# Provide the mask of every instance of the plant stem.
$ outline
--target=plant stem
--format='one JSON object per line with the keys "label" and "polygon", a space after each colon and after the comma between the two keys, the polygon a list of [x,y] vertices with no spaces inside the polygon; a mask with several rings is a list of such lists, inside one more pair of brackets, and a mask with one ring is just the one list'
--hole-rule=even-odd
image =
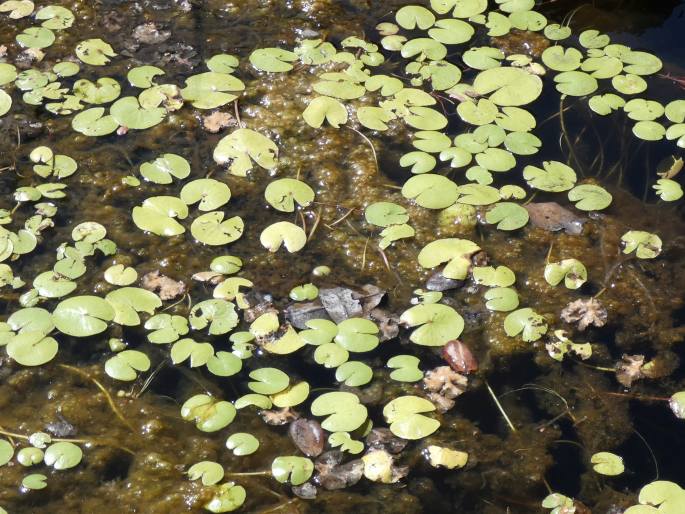
{"label": "plant stem", "polygon": [[97,380],[85,372],[76,367],[64,364],[59,364],[59,366],[79,375],[95,384],[98,389],[104,394],[107,401],[112,410],[120,421],[133,432],[135,432],[133,427],[125,418],[114,402],[111,396],[104,386]]}
{"label": "plant stem", "polygon": [[516,432],[517,430],[508,416],[491,387],[490,386],[487,380],[484,382],[489,393],[493,399],[497,407],[507,423],[512,432]]}

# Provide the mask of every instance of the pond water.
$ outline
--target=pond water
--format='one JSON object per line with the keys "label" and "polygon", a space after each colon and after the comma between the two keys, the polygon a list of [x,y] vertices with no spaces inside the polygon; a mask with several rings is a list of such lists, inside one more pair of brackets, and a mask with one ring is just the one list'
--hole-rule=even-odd
{"label": "pond water", "polygon": [[[0,514],[128,512],[370,513],[577,514],[685,512],[685,496],[684,485],[685,373],[681,363],[685,333],[685,229],[680,168],[685,140],[685,3],[676,1],[392,0],[119,0],[35,2],[0,2],[0,402]],[[665,494],[637,496],[643,487],[655,482]]]}

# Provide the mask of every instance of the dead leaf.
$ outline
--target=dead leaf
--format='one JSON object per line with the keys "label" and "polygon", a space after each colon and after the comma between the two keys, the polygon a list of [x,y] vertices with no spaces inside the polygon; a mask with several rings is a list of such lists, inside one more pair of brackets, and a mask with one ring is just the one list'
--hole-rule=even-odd
{"label": "dead leaf", "polygon": [[616,370],[616,379],[625,387],[630,388],[633,382],[642,378],[645,376],[641,369],[645,359],[644,355],[637,354],[635,355],[630,355],[624,354],[621,361],[617,363]]}
{"label": "dead leaf", "polygon": [[222,129],[230,126],[235,125],[235,119],[231,114],[219,111],[216,111],[208,115],[202,117],[202,125],[205,130],[211,133],[218,133]]}
{"label": "dead leaf", "polygon": [[361,317],[363,313],[361,304],[357,298],[357,293],[351,289],[342,287],[336,287],[332,288],[321,288],[319,291],[319,299],[330,317],[335,323],[339,323],[347,319],[355,317]]}
{"label": "dead leaf", "polygon": [[315,485],[310,482],[307,482],[298,486],[292,486],[292,492],[297,496],[304,499],[312,499],[316,498],[317,494],[317,489]]}
{"label": "dead leaf", "polygon": [[299,413],[287,407],[282,409],[264,410],[260,411],[259,413],[265,423],[275,426],[285,425],[299,418]]}
{"label": "dead leaf", "polygon": [[397,454],[404,450],[409,441],[396,437],[388,428],[382,427],[374,428],[370,432],[366,437],[366,443],[370,448],[379,449],[383,449],[393,454]]}
{"label": "dead leaf", "polygon": [[441,292],[462,287],[465,281],[452,279],[445,277],[442,273],[438,271],[431,276],[426,283],[426,288],[430,291],[436,291]]}
{"label": "dead leaf", "polygon": [[145,44],[159,44],[169,39],[171,32],[167,30],[160,31],[154,23],[148,22],[136,27],[133,32],[133,38],[138,41]]}
{"label": "dead leaf", "polygon": [[364,472],[364,462],[360,459],[356,459],[343,464],[335,465],[326,469],[325,473],[319,472],[315,479],[325,490],[337,490],[353,486],[360,480]]}
{"label": "dead leaf", "polygon": [[0,58],[4,58],[7,54],[7,47],[4,45],[0,45]]}
{"label": "dead leaf", "polygon": [[290,321],[295,328],[302,330],[307,329],[306,323],[313,319],[330,319],[327,312],[320,302],[315,302],[302,303],[297,302],[290,305],[286,308],[285,313],[286,318]]}
{"label": "dead leaf", "polygon": [[371,318],[376,321],[380,330],[380,341],[383,342],[396,338],[399,334],[399,328],[400,320],[398,316],[392,314],[381,308],[375,308],[369,313]]}
{"label": "dead leaf", "polygon": [[453,340],[448,342],[443,346],[441,354],[443,358],[450,366],[456,372],[467,374],[478,370],[478,362],[467,345],[458,340]]}
{"label": "dead leaf", "polygon": [[423,385],[429,391],[428,398],[433,401],[440,412],[445,412],[454,406],[454,399],[463,394],[467,386],[468,382],[466,377],[454,371],[448,366],[440,366],[426,372],[423,381]]}
{"label": "dead leaf", "polygon": [[203,272],[199,272],[192,275],[191,279],[201,282],[207,282],[212,285],[215,285],[225,280],[225,276],[221,273],[216,272],[212,271],[205,271]]}
{"label": "dead leaf", "polygon": [[567,234],[576,235],[581,233],[585,220],[577,216],[571,211],[554,202],[545,202],[541,203],[530,203],[525,206],[529,214],[531,223],[534,226],[549,231],[558,231],[563,229]]}
{"label": "dead leaf", "polygon": [[387,292],[371,284],[362,285],[362,292],[356,292],[355,295],[357,299],[361,301],[363,315],[368,316],[382,301]]}
{"label": "dead leaf", "polygon": [[171,300],[180,296],[186,292],[186,286],[184,282],[176,281],[160,273],[159,270],[155,270],[144,275],[141,282],[143,288],[153,292],[157,292],[161,300]]}
{"label": "dead leaf", "polygon": [[320,455],[323,451],[325,443],[325,434],[318,421],[301,418],[292,422],[289,427],[289,434],[292,441],[302,453],[309,457],[315,457]]}
{"label": "dead leaf", "polygon": [[657,175],[664,179],[671,179],[678,175],[683,168],[684,162],[682,157],[677,158],[676,160],[675,156],[670,156],[670,160],[672,160],[672,162],[667,170],[663,172],[657,172]]}
{"label": "dead leaf", "polygon": [[587,299],[580,299],[570,303],[563,309],[560,315],[562,320],[568,323],[578,322],[578,328],[581,332],[591,325],[598,327],[602,327],[606,324],[608,314],[606,308],[597,300],[593,298]]}

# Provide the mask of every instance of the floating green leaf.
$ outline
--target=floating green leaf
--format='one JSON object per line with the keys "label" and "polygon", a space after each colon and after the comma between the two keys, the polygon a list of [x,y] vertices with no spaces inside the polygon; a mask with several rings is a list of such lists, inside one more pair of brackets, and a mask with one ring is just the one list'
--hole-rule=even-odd
{"label": "floating green leaf", "polygon": [[534,311],[530,308],[522,308],[510,313],[504,320],[504,327],[506,334],[510,337],[514,337],[521,334],[524,341],[531,342],[540,339],[547,331],[547,324],[545,318]]}
{"label": "floating green leaf", "polygon": [[490,289],[483,295],[486,300],[486,306],[489,310],[507,312],[516,309],[519,305],[518,295],[513,288],[498,287]]}
{"label": "floating green leaf", "polygon": [[683,197],[683,190],[681,185],[676,181],[669,179],[659,179],[656,184],[652,186],[663,201],[675,201]]}
{"label": "floating green leaf", "polygon": [[45,450],[44,459],[45,464],[52,467],[57,470],[63,470],[72,468],[76,466],[81,462],[83,455],[81,448],[75,444],[70,442],[58,442],[51,445]]}
{"label": "floating green leaf", "polygon": [[352,432],[361,426],[367,418],[367,410],[365,406],[360,403],[359,399],[355,394],[348,392],[329,392],[321,395],[312,402],[311,409],[312,414],[316,416],[328,416],[321,424],[322,428],[331,432]]}
{"label": "floating green leaf", "polygon": [[578,259],[564,259],[558,262],[549,263],[545,266],[544,273],[545,280],[552,286],[558,285],[563,278],[566,287],[570,289],[577,289],[583,285],[587,280],[587,271],[584,265]]}
{"label": "floating green leaf", "polygon": [[544,170],[531,165],[525,166],[523,175],[530,186],[544,191],[553,192],[561,192],[572,188],[577,180],[575,171],[567,165],[557,161],[545,161],[543,164]]}
{"label": "floating green leaf", "polygon": [[436,408],[434,404],[426,399],[411,395],[398,397],[387,404],[383,410],[383,414],[387,422],[390,423],[390,430],[397,436],[404,439],[414,440],[424,438],[436,431],[440,427],[440,422],[436,420],[423,415],[423,413],[433,412]]}
{"label": "floating green leaf", "polygon": [[250,433],[233,433],[226,441],[226,446],[234,455],[239,456],[251,455],[258,449],[260,444],[258,439]]}
{"label": "floating green leaf", "polygon": [[202,484],[208,486],[213,485],[219,482],[223,479],[225,473],[223,467],[218,463],[211,461],[202,461],[193,465],[188,469],[187,473],[190,480],[196,480],[201,479]]}
{"label": "floating green leaf", "polygon": [[229,164],[229,170],[231,174],[239,176],[246,176],[247,172],[253,169],[252,160],[260,166],[266,169],[271,169],[275,167],[278,153],[278,148],[270,139],[251,129],[240,128],[221,139],[214,150],[213,157],[218,164]]}
{"label": "floating green leaf", "polygon": [[86,337],[98,334],[107,329],[108,323],[114,319],[115,311],[110,303],[99,297],[86,295],[69,298],[59,303],[53,312],[53,320],[57,329],[62,333],[76,337]]}
{"label": "floating green leaf", "polygon": [[576,202],[575,207],[581,210],[587,211],[600,210],[604,209],[610,205],[612,201],[612,195],[600,186],[592,184],[582,184],[575,187],[568,192],[568,197],[570,201]]}
{"label": "floating green leaf", "polygon": [[409,327],[414,327],[419,326],[419,328],[413,331],[410,337],[411,342],[424,346],[441,346],[451,340],[459,337],[463,330],[464,326],[464,321],[460,314],[451,307],[441,304],[419,304],[407,310],[401,315],[400,320],[403,324]]}
{"label": "floating green leaf", "polygon": [[265,228],[260,235],[260,242],[265,248],[271,252],[276,252],[283,244],[290,253],[294,253],[300,250],[305,246],[307,238],[306,234],[302,228],[290,222],[277,222]]}
{"label": "floating green leaf", "polygon": [[117,380],[128,381],[134,381],[138,376],[137,372],[144,372],[149,370],[151,364],[149,358],[145,353],[135,350],[124,350],[107,360],[105,364],[105,371],[108,376]]}
{"label": "floating green leaf", "polygon": [[110,62],[110,58],[116,56],[116,53],[110,45],[101,39],[96,38],[82,41],[76,46],[75,51],[78,58],[84,63],[96,66],[104,66]]}
{"label": "floating green leaf", "polygon": [[631,230],[622,235],[621,240],[624,244],[623,254],[628,254],[634,252],[639,259],[651,259],[656,257],[661,253],[662,247],[662,241],[657,235],[649,232]]}
{"label": "floating green leaf", "polygon": [[510,67],[483,70],[474,80],[473,87],[478,94],[489,95],[489,99],[497,105],[502,106],[518,106],[528,104],[537,98],[542,90],[542,81],[538,76],[530,74],[520,68]]}
{"label": "floating green leaf", "polygon": [[394,370],[390,374],[390,378],[397,381],[406,382],[417,382],[423,378],[423,372],[419,369],[420,359],[412,355],[396,355],[388,360],[386,366]]}
{"label": "floating green leaf", "polygon": [[210,72],[206,72],[196,75],[190,76],[186,81],[186,87],[180,90],[183,99],[189,102],[195,107],[201,109],[213,109],[229,103],[238,98],[237,92],[244,90],[245,87],[242,81],[231,75],[226,73]]}
{"label": "floating green leaf", "polygon": [[204,300],[196,305],[191,309],[189,320],[190,324],[194,330],[202,330],[209,326],[208,333],[211,335],[219,335],[226,334],[238,324],[238,316],[235,310],[235,305],[228,301],[222,299]]}
{"label": "floating green leaf", "polygon": [[592,455],[591,462],[595,471],[600,474],[610,476],[616,476],[622,474],[625,469],[622,458],[615,454],[608,452],[599,452]]}
{"label": "floating green leaf", "polygon": [[279,456],[272,463],[272,476],[279,482],[284,483],[289,482],[295,486],[305,483],[312,475],[314,468],[313,462],[309,458],[294,456]]}
{"label": "floating green leaf", "polygon": [[214,432],[226,427],[232,422],[236,414],[236,410],[234,406],[226,401],[219,401],[205,394],[198,394],[188,399],[181,407],[181,415],[183,419],[195,422],[197,428],[204,432]]}
{"label": "floating green leaf", "polygon": [[447,278],[459,280],[465,279],[471,264],[471,256],[480,250],[480,247],[471,241],[466,239],[449,238],[434,241],[425,246],[419,254],[418,259],[419,264],[425,268],[433,268],[446,262],[447,264],[441,273]]}

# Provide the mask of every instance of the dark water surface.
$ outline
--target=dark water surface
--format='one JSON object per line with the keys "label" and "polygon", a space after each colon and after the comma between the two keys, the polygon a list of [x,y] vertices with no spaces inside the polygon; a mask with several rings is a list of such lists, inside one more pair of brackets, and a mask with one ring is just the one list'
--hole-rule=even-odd
{"label": "dark water surface", "polygon": [[[631,124],[622,114],[602,119],[589,111],[585,100],[571,100],[564,117],[572,147],[560,142],[559,95],[549,84],[534,111],[543,148],[538,155],[520,160],[520,166],[552,159],[569,162],[583,179],[594,178],[614,194],[612,207],[587,219],[581,237],[528,227],[513,235],[491,227],[441,224],[435,212],[409,207],[416,237],[379,252],[372,243],[378,232],[363,222],[362,209],[377,200],[407,204],[397,188],[411,175],[396,162],[410,147],[410,133],[400,128],[372,136],[376,156],[358,132],[344,128],[312,129],[300,120],[316,79],[314,73],[259,74],[246,61],[253,49],[274,46],[292,48],[300,38],[322,37],[336,44],[351,34],[379,42],[374,27],[379,21],[391,21],[404,0],[149,0],[56,1],[74,11],[78,20],[46,53],[46,67],[69,54],[80,40],[102,37],[121,54],[104,68],[83,66],[79,78],[111,77],[128,87],[125,74],[133,65],[150,64],[165,69],[164,83],[182,84],[188,76],[206,70],[202,61],[218,53],[231,53],[242,60],[236,75],[247,85],[238,105],[241,121],[251,128],[263,128],[280,148],[279,177],[299,177],[315,189],[317,203],[304,212],[309,229],[320,217],[320,226],[302,253],[267,253],[258,241],[261,230],[278,219],[299,222],[299,218],[270,210],[262,195],[270,176],[262,169],[246,178],[231,176],[212,161],[213,148],[233,127],[214,135],[202,129],[202,112],[186,106],[152,129],[91,139],[71,130],[70,119],[23,103],[17,91],[12,112],[0,119],[0,208],[14,209],[13,190],[36,183],[28,153],[43,144],[75,159],[80,164],[50,229],[34,252],[12,263],[12,270],[27,281],[53,266],[57,246],[70,241],[73,225],[88,220],[101,222],[119,249],[114,257],[93,257],[76,293],[103,295],[114,288],[103,280],[103,271],[115,263],[135,267],[140,276],[156,270],[188,285],[190,297],[180,303],[165,302],[166,312],[187,316],[189,303],[211,298],[211,286],[191,281],[192,274],[206,270],[214,256],[231,253],[244,261],[240,275],[254,282],[253,305],[268,294],[279,312],[287,307],[290,288],[313,280],[319,287],[375,285],[388,293],[382,307],[395,316],[410,306],[411,293],[432,275],[415,262],[420,249],[435,238],[464,237],[480,243],[492,263],[508,265],[516,274],[522,306],[531,306],[561,327],[557,313],[580,293],[546,284],[541,273],[552,244],[555,259],[578,258],[588,267],[589,281],[580,291],[585,298],[599,293],[610,317],[606,326],[578,334],[578,342],[593,342],[592,365],[574,360],[552,361],[543,347],[505,336],[502,326],[504,314],[488,312],[474,284],[444,294],[467,321],[462,339],[479,359],[480,369],[454,407],[440,417],[442,428],[424,441],[412,442],[397,457],[397,464],[410,468],[407,477],[392,485],[363,480],[350,488],[328,491],[320,488],[315,499],[301,499],[269,476],[235,475],[232,479],[246,488],[245,513],[415,513],[516,514],[548,512],[539,505],[550,490],[580,499],[593,514],[618,514],[636,502],[636,492],[657,477],[685,485],[685,422],[676,420],[665,401],[641,400],[637,397],[664,398],[685,388],[684,355],[685,230],[681,201],[665,206],[651,191],[658,165],[671,155],[683,155],[673,142],[643,143],[630,135]],[[316,365],[308,348],[290,359],[263,353],[245,362],[241,375],[221,380],[204,370],[170,365],[168,347],[147,343],[143,329],[118,327],[105,334],[84,339],[62,337],[58,357],[48,365],[26,369],[0,354],[0,430],[24,436],[39,431],[83,441],[84,461],[74,469],[58,472],[41,464],[30,470],[14,462],[0,468],[0,505],[10,513],[201,513],[213,490],[187,478],[187,467],[204,459],[221,463],[228,474],[268,471],[278,455],[300,455],[284,426],[267,426],[252,406],[241,411],[228,429],[205,434],[179,417],[180,405],[191,396],[205,391],[231,401],[247,392],[247,374],[253,369],[275,365],[321,392],[340,388],[332,370]],[[233,195],[226,210],[243,218],[247,229],[240,241],[222,249],[194,243],[190,234],[167,239],[143,233],[131,222],[131,209],[153,195],[179,195],[181,184],[124,186],[121,177],[135,174],[140,164],[168,151],[185,156],[193,167],[189,179],[211,176],[228,184]],[[685,3],[673,1],[612,0],[588,2],[544,1],[536,8],[557,22],[577,8],[571,23],[575,34],[589,27],[607,32],[615,42],[657,54],[664,62],[661,76],[650,77],[648,97],[667,101],[685,96],[685,90],[669,77],[685,79]],[[445,364],[438,351],[410,344],[405,331],[362,359],[376,371],[373,384],[355,389],[377,426],[386,426],[380,411],[391,398],[420,392],[420,386],[390,381],[385,364],[391,355],[411,353],[421,357],[424,371]],[[112,380],[104,372],[111,336],[149,355],[155,375],[143,374],[132,385]],[[624,262],[618,249],[621,235],[628,229],[658,232],[665,246],[658,260]],[[643,355],[662,371],[658,378],[637,381],[628,394],[610,371],[623,354]],[[424,455],[428,443],[469,452],[467,467],[453,471],[429,467]],[[623,456],[627,472],[613,479],[592,472],[590,455],[607,450]],[[250,431],[262,444],[255,454],[237,458],[223,446],[228,434]],[[8,45],[8,63],[20,58],[13,38],[32,22],[0,16],[0,45]],[[144,44],[131,35],[146,22],[170,33],[163,41]],[[19,308],[18,298],[25,290],[0,290],[0,305],[6,317]],[[30,471],[48,475],[48,488],[27,492],[19,483]],[[119,419],[89,376],[97,379],[111,395],[127,423]],[[517,430],[511,431],[485,386],[494,389]],[[213,337],[199,334],[218,350],[231,350],[226,336]],[[312,277],[313,267],[326,264],[334,271],[327,278]],[[450,117],[451,134],[464,126],[456,117]],[[527,34],[528,49],[543,42]],[[23,206],[14,222],[33,214]],[[534,201],[566,201],[543,194]],[[387,73],[402,69],[389,61]],[[233,116],[233,104],[220,109]]]}

